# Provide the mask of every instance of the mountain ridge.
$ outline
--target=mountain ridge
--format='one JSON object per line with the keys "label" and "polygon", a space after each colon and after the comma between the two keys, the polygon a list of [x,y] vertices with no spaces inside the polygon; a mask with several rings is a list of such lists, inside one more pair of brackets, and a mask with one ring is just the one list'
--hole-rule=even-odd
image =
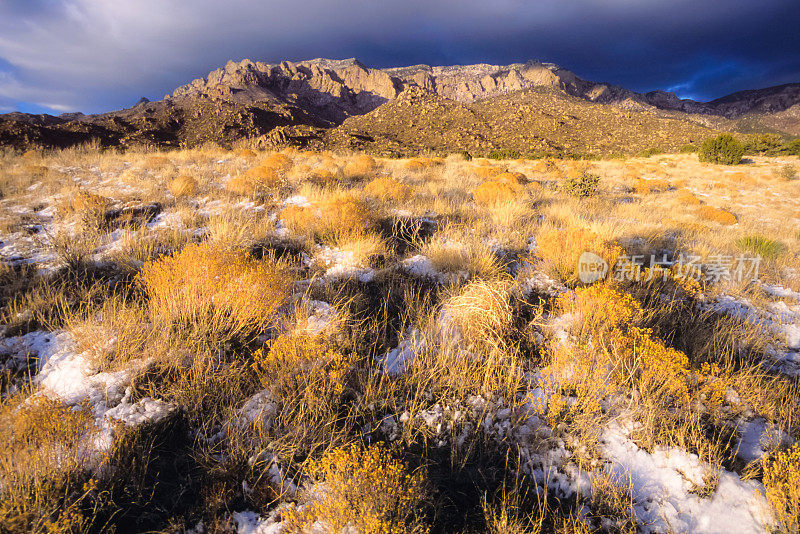
{"label": "mountain ridge", "polygon": [[[561,94],[595,104],[612,106],[622,111],[645,113],[658,118],[683,120],[713,130],[735,131],[742,124],[750,131],[776,131],[788,136],[800,135],[800,84],[789,84],[757,90],[740,91],[706,103],[677,97],[673,92],[657,91],[638,93],[616,85],[585,80],[555,64],[535,60],[507,65],[480,64],[440,66],[420,65],[371,69],[355,58],[339,59],[318,58],[307,61],[270,63],[249,60],[233,61],[173,90],[158,102],[142,101],[127,109],[92,115],[74,113],[58,116],[15,113],[0,115],[0,144],[20,148],[33,145],[66,146],[95,139],[108,146],[195,146],[208,142],[231,144],[242,138],[258,138],[262,144],[300,143],[332,137],[322,132],[340,127],[351,117],[365,116],[414,87],[454,102],[469,105],[500,98],[522,98],[524,92],[539,88],[552,89],[551,98]],[[614,130],[613,125],[605,125],[589,120],[590,127]],[[537,100],[543,111],[554,103]],[[542,132],[530,131],[526,134],[536,138]],[[493,106],[484,106],[484,112],[493,113]],[[604,116],[600,108],[588,108]]]}

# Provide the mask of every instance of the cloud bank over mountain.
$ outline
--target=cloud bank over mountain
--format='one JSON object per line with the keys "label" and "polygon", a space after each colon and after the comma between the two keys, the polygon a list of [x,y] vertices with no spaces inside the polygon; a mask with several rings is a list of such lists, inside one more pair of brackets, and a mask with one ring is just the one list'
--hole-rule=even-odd
{"label": "cloud bank over mountain", "polygon": [[590,0],[525,2],[520,0],[480,1],[377,2],[348,0],[334,3],[320,0],[259,2],[203,0],[6,0],[0,4],[0,112],[13,109],[98,112],[129,106],[142,97],[159,98],[177,86],[233,59],[249,58],[272,62],[320,57],[358,57],[367,65],[379,67],[415,64],[509,63],[534,59],[558,63],[585,78],[619,84],[638,91],[664,89],[695,98],[710,99],[738,90],[800,81],[800,32],[800,13],[794,0],[742,0],[678,1]]}

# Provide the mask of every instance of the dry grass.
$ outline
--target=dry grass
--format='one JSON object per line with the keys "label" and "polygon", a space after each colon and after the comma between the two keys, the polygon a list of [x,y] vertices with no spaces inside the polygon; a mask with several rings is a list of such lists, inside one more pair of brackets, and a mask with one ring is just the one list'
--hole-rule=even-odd
{"label": "dry grass", "polygon": [[148,305],[155,322],[164,324],[180,338],[204,346],[222,346],[236,339],[245,341],[253,339],[274,321],[279,310],[289,297],[291,280],[284,267],[273,260],[257,261],[239,252],[208,244],[190,245],[171,255],[148,263],[142,268],[137,278],[148,299]]}
{"label": "dry grass", "polygon": [[[707,464],[707,480],[692,490],[702,498],[717,498],[719,468],[762,479],[777,529],[797,530],[796,448],[778,448],[746,467],[736,455],[737,425],[759,416],[770,427],[796,437],[800,418],[800,385],[771,366],[779,355],[766,349],[776,335],[760,325],[718,313],[709,305],[722,293],[766,309],[778,300],[751,284],[690,282],[667,270],[665,278],[578,287],[575,270],[580,253],[592,250],[613,265],[620,254],[763,254],[762,281],[798,291],[796,183],[776,178],[786,161],[760,158],[735,170],[698,163],[695,155],[665,155],[653,160],[467,162],[460,157],[401,160],[291,150],[269,153],[208,149],[124,155],[86,151],[2,155],[3,239],[16,246],[23,261],[0,261],[0,296],[6,337],[38,329],[67,330],[97,371],[137,370],[129,389],[130,403],[150,396],[176,407],[167,426],[145,426],[116,445],[105,461],[109,468],[90,481],[77,446],[94,431],[92,412],[84,405],[69,406],[33,391],[27,373],[37,372],[32,354],[18,370],[0,352],[0,422],[6,431],[0,438],[0,530],[78,532],[111,529],[181,532],[202,522],[209,531],[232,530],[231,510],[276,511],[288,531],[331,530],[525,533],[614,531],[633,532],[638,528],[631,495],[640,489],[607,458],[600,438],[611,421],[626,425],[641,455],[660,446],[681,448]],[[583,471],[584,493],[557,499],[534,472],[556,443],[569,453],[544,469],[568,480]],[[25,263],[39,249],[46,242],[68,268],[41,274]],[[563,176],[580,179],[588,174],[603,182],[591,196],[575,198],[558,188]],[[328,276],[328,255],[376,270],[364,278],[349,273]],[[439,278],[418,276],[404,267],[405,259],[426,256]],[[263,415],[247,419],[242,409],[252,399],[266,399]],[[151,215],[121,215],[121,209],[159,203]],[[536,387],[549,402],[536,406],[527,403]],[[388,354],[402,354],[404,366],[389,370]],[[549,284],[545,273],[568,285]],[[525,426],[534,414],[540,427]]]}

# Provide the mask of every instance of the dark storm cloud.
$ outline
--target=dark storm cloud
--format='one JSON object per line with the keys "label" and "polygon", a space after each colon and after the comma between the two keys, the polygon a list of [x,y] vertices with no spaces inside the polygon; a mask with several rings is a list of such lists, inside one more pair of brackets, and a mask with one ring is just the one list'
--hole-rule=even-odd
{"label": "dark storm cloud", "polygon": [[392,66],[409,64],[506,63],[536,59],[555,62],[585,78],[619,84],[640,91],[668,89],[706,100],[739,90],[800,80],[800,8],[795,0],[663,0],[572,0],[428,1],[394,2],[313,0],[309,1],[179,0],[0,0],[0,109],[29,104],[63,110],[101,111],[130,105],[143,95],[153,99],[231,59],[251,58],[272,62],[320,57],[357,57],[370,66]]}

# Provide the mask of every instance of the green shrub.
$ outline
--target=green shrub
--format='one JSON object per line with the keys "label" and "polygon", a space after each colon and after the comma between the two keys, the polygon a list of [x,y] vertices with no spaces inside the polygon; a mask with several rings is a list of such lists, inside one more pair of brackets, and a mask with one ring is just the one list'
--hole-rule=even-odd
{"label": "green shrub", "polygon": [[749,235],[741,238],[736,241],[736,245],[743,250],[759,255],[763,258],[768,259],[774,259],[781,255],[784,250],[784,245],[779,242],[760,235]]}
{"label": "green shrub", "polygon": [[695,145],[691,144],[685,144],[679,148],[678,152],[682,154],[693,153],[697,153],[698,149]]}
{"label": "green shrub", "polygon": [[699,152],[699,161],[731,165],[739,164],[744,154],[744,146],[730,134],[721,134],[714,138],[709,138],[704,141]]}
{"label": "green shrub", "polygon": [[651,157],[655,155],[663,154],[663,150],[657,147],[653,147],[641,151],[636,155],[639,157],[647,158]]}
{"label": "green shrub", "polygon": [[748,137],[743,145],[746,154],[764,154],[771,152],[780,147],[783,141],[780,135],[774,134],[759,134]]}
{"label": "green shrub", "polygon": [[577,197],[582,198],[593,196],[597,194],[600,181],[600,176],[584,171],[577,176],[565,178],[561,185],[561,190],[567,194]]}
{"label": "green shrub", "polygon": [[500,149],[491,152],[487,157],[490,159],[503,160],[518,159],[521,157],[521,153],[514,149]]}
{"label": "green shrub", "polygon": [[798,177],[798,173],[797,169],[794,165],[790,164],[786,164],[776,170],[776,174],[781,178],[788,181],[796,180]]}

